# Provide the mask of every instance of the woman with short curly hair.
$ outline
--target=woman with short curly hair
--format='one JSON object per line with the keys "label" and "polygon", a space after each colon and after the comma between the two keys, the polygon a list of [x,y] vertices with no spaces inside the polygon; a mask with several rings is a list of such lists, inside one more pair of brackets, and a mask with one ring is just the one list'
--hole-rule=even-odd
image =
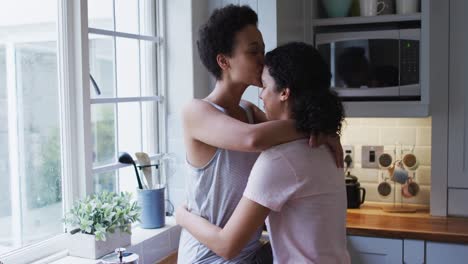
{"label": "woman with short curly hair", "polygon": [[[342,169],[336,167],[333,157],[327,147],[311,148],[307,146],[307,139],[300,139],[272,147],[261,153],[252,170],[242,198],[227,223],[219,227],[180,206],[176,213],[177,222],[201,242],[217,254],[226,259],[235,258],[267,218],[267,222],[271,244],[273,249],[274,263],[330,263],[345,264],[350,262],[346,246],[346,192]],[[344,116],[342,103],[336,94],[329,89],[331,75],[326,64],[314,47],[303,43],[291,43],[277,48],[266,54],[262,77],[263,88],[260,97],[264,102],[266,115],[269,120],[295,120],[297,132],[306,134],[321,133],[330,133],[339,134]]]}
{"label": "woman with short curly hair", "polygon": [[[241,100],[242,95],[249,85],[261,86],[261,74],[263,69],[264,47],[263,38],[257,27],[257,15],[250,7],[229,5],[223,8],[215,10],[208,20],[200,29],[197,44],[200,57],[204,65],[217,80],[212,92],[205,99],[195,99],[185,106],[183,112],[183,122],[187,169],[186,186],[186,202],[190,211],[206,219],[211,223],[220,226],[224,226],[241,199],[251,170],[260,152],[272,146],[301,138],[306,138],[310,135],[295,130],[295,120],[277,120],[267,121],[264,113],[257,107],[251,103]],[[217,255],[186,231],[182,230],[179,246],[178,263],[268,263],[268,244],[264,247],[259,241],[262,228],[258,228],[232,259],[226,260]],[[333,136],[324,137],[337,151],[335,156],[338,164],[343,162],[339,138]]]}

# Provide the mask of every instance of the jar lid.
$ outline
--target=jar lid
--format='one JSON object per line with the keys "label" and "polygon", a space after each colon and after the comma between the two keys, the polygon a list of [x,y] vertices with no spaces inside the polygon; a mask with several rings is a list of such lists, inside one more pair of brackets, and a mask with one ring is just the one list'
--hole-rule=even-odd
{"label": "jar lid", "polygon": [[109,254],[103,257],[101,260],[103,264],[122,264],[126,263],[131,264],[137,264],[138,262],[139,257],[137,254],[130,252],[125,252],[126,248],[117,248],[114,253]]}
{"label": "jar lid", "polygon": [[356,183],[358,182],[358,178],[355,176],[350,174],[350,172],[348,171],[346,176],[345,183]]}

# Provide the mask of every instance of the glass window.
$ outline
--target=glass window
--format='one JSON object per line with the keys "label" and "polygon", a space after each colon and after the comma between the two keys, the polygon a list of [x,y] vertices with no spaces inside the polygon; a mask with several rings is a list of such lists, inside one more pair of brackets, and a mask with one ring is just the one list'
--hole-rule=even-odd
{"label": "glass window", "polygon": [[[107,28],[109,31],[104,32],[91,28],[89,36],[89,54],[90,72],[96,84],[90,86],[91,103],[93,155],[94,185],[94,191],[108,190],[113,189],[119,191],[125,190],[135,192],[136,182],[133,168],[115,166],[118,162],[118,155],[122,152],[127,152],[136,160],[135,153],[143,151],[151,155],[158,153],[158,116],[159,112],[158,95],[158,51],[159,43],[156,34],[156,1],[142,0],[119,0],[108,4],[113,6],[114,12],[112,19],[115,23],[115,30]],[[100,91],[100,95],[96,90],[96,86]]]}
{"label": "glass window", "polygon": [[114,0],[88,0],[88,26],[92,28],[97,28],[107,30],[114,30],[114,18],[113,14],[114,6]]}
{"label": "glass window", "polygon": [[[97,98],[98,96],[105,97],[115,97],[115,69],[114,38],[107,36],[93,34],[89,34],[89,61],[90,73],[96,83],[91,83],[91,98]],[[99,89],[100,94],[97,93],[97,89]],[[98,88],[93,86],[98,84]]]}
{"label": "glass window", "polygon": [[0,220],[4,225],[0,234],[0,254],[38,242],[63,232],[62,218],[63,214],[60,132],[59,99],[57,57],[57,2],[53,0],[38,1],[30,0],[4,1],[0,14],[0,76],[0,123],[5,125],[0,125],[0,178],[2,182],[0,189]]}
{"label": "glass window", "polygon": [[[90,98],[80,98],[89,103],[83,111],[90,110],[91,114],[85,122],[85,130],[77,133],[86,137],[84,142],[92,142],[92,153],[62,153],[77,150],[61,144],[75,134],[69,131],[68,125],[75,127],[77,120],[68,120],[71,124],[61,124],[63,117],[75,118],[75,108],[66,109],[75,98],[65,98],[67,94],[74,95],[74,91],[67,91],[69,83],[76,79],[73,70],[64,74],[58,63],[64,61],[60,54],[72,48],[64,39],[59,42],[59,31],[70,26],[58,24],[68,19],[58,19],[60,14],[69,14],[68,10],[57,10],[70,5],[58,5],[60,0],[19,0],[15,1],[3,1],[0,10],[0,181],[0,224],[0,255],[10,252],[63,233],[63,208],[69,204],[69,197],[76,197],[75,189],[71,195],[62,191],[66,182],[81,182],[67,173],[83,156],[92,154],[92,164],[84,164],[93,167],[94,192],[111,191],[135,191],[137,185],[133,168],[119,165],[117,160],[119,152],[129,152],[134,158],[137,151],[144,151],[152,155],[158,152],[159,124],[160,104],[158,94],[158,64],[159,40],[157,36],[156,5],[161,1],[147,0],[88,0],[89,50],[83,50],[81,54],[89,54],[89,72],[92,80]],[[70,55],[68,69],[75,68],[80,61]],[[81,11],[75,10],[74,16]]]}
{"label": "glass window", "polygon": [[[9,228],[4,228],[0,229],[0,253],[7,251],[12,246],[11,209],[9,165],[8,130],[8,104],[7,100],[6,65],[6,50],[4,45],[0,45],[0,124],[6,124],[4,125],[0,125],[0,179],[2,180],[2,184],[0,184],[0,221],[2,221],[4,227],[11,227]],[[1,248],[7,248],[4,250]]]}

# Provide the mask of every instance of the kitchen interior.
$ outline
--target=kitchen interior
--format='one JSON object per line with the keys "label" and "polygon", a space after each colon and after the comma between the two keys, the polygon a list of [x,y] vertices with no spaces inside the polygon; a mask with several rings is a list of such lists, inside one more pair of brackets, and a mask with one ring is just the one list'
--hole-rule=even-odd
{"label": "kitchen interior", "polygon": [[[263,35],[267,51],[290,41],[303,41],[314,45],[329,64],[332,75],[332,87],[343,100],[346,112],[341,137],[344,153],[344,174],[348,197],[348,214],[347,221],[348,249],[353,263],[468,263],[468,160],[466,154],[468,147],[468,113],[465,104],[468,94],[465,88],[468,78],[465,70],[468,66],[468,36],[465,29],[468,4],[465,0],[256,0],[167,0],[162,6],[165,13],[165,63],[167,105],[164,113],[167,130],[164,134],[170,167],[166,172],[167,176],[166,208],[155,226],[134,229],[129,243],[124,247],[140,259],[130,263],[175,263],[180,231],[169,209],[184,203],[185,173],[185,156],[180,115],[180,108],[192,98],[202,98],[210,92],[213,81],[199,60],[195,42],[198,28],[208,17],[212,10],[230,4],[247,4],[258,13],[259,22],[258,26]],[[16,254],[0,255],[0,263],[101,263],[100,261],[74,256],[58,246],[52,255],[38,258]],[[136,188],[133,172],[143,174],[142,162],[137,167],[132,157],[120,156],[123,170],[132,175],[130,191]],[[258,87],[249,87],[243,97],[262,108]],[[98,89],[92,76],[91,90]],[[147,157],[147,166],[152,166],[152,157]],[[95,35],[107,32],[94,30]]]}

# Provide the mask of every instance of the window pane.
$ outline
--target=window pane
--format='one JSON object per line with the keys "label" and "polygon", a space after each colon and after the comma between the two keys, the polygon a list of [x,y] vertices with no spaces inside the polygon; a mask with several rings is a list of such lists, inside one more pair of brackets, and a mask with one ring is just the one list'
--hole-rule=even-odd
{"label": "window pane", "polygon": [[0,125],[0,150],[0,179],[2,183],[0,186],[0,221],[3,227],[10,227],[0,229],[0,254],[1,254],[9,250],[7,249],[12,246],[11,218],[10,187],[9,157],[8,140],[8,104],[7,100],[6,65],[6,51],[5,46],[0,45]]}
{"label": "window pane", "polygon": [[116,171],[111,171],[113,172],[108,172],[96,174],[94,176],[94,192],[97,193],[104,192],[102,191],[115,192],[119,190],[117,190],[116,181],[117,177],[116,175]]}
{"label": "window pane", "polygon": [[[136,198],[136,190],[138,187],[135,170],[134,170],[133,166],[130,166],[119,169],[119,191],[129,192],[133,193],[133,198]],[[144,177],[142,173],[138,170],[140,177]],[[135,158],[133,154],[132,156]]]}
{"label": "window pane", "polygon": [[157,77],[158,79],[157,72],[157,44],[153,42],[147,41],[140,41],[140,50],[141,72],[141,90],[142,96],[152,96],[157,95]]}
{"label": "window pane", "polygon": [[151,154],[149,155],[159,153],[158,145],[157,139],[159,138],[158,131],[158,114],[157,110],[158,104],[157,102],[142,102],[142,151]]}
{"label": "window pane", "polygon": [[139,2],[140,6],[139,8],[140,12],[139,16],[140,20],[140,34],[143,35],[152,36],[156,36],[157,15],[156,8],[156,1],[152,0],[140,0]]}
{"label": "window pane", "polygon": [[128,152],[135,159],[134,153],[141,151],[142,147],[141,138],[142,138],[141,127],[141,118],[140,103],[119,103],[118,106],[118,142],[119,152]]}
{"label": "window pane", "polygon": [[116,48],[117,78],[117,93],[118,97],[131,97],[140,96],[140,72],[139,49],[139,42],[138,40],[123,38],[116,38]]}
{"label": "window pane", "polygon": [[90,72],[94,79],[102,95],[98,95],[92,82],[90,85],[91,93],[92,98],[105,97],[115,97],[115,67],[114,41],[112,37],[104,36],[93,34],[89,34],[89,58]]}
{"label": "window pane", "polygon": [[57,0],[20,0],[16,1],[2,1],[0,12],[0,123],[0,174],[0,222],[2,226],[0,233],[0,254],[34,243],[63,232],[62,217],[62,195],[59,108],[57,62]]}
{"label": "window pane", "polygon": [[115,132],[115,104],[100,104],[98,105],[92,105],[91,112],[92,125],[93,147],[93,165],[94,167],[116,162],[115,161],[115,151],[116,147]]}
{"label": "window pane", "polygon": [[96,28],[108,30],[114,30],[113,7],[113,0],[88,0],[88,26],[92,28]]}
{"label": "window pane", "polygon": [[116,31],[137,34],[139,34],[138,17],[138,7],[139,1],[133,0],[115,0],[115,11],[116,27]]}
{"label": "window pane", "polygon": [[18,128],[19,154],[20,165],[19,172],[21,178],[22,222],[22,243],[25,245],[42,240],[53,235],[63,232],[63,226],[61,221],[62,215],[61,162],[58,92],[57,60],[56,41],[19,44],[15,46],[17,89],[18,120],[17,124]]}

